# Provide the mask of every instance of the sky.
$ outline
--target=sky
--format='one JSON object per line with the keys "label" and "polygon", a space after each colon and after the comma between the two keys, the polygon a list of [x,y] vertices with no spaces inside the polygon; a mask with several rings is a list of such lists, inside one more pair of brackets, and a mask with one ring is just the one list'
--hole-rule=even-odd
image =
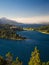
{"label": "sky", "polygon": [[44,23],[49,22],[49,0],[0,0],[0,18],[5,17],[9,19],[15,20],[21,23]]}

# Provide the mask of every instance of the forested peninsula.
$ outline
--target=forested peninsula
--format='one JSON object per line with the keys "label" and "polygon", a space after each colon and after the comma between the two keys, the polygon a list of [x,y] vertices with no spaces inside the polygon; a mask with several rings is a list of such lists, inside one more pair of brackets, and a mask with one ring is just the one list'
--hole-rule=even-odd
{"label": "forested peninsula", "polygon": [[37,28],[33,29],[35,30],[45,34],[49,34],[49,25],[45,25],[47,26],[41,26]]}
{"label": "forested peninsula", "polygon": [[18,40],[23,40],[27,38],[20,36],[22,35],[17,34],[17,31],[22,31],[23,29],[24,28],[20,27],[14,25],[4,24],[0,24],[0,38],[5,39]]}

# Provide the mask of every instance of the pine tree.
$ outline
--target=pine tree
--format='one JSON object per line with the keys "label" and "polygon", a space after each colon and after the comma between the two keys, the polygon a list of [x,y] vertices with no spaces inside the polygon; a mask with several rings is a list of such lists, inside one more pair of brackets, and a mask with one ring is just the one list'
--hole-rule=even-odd
{"label": "pine tree", "polygon": [[12,65],[22,65],[22,61],[20,61],[18,57],[17,57],[15,61],[12,62]]}
{"label": "pine tree", "polygon": [[7,65],[11,65],[12,64],[13,56],[9,51],[6,55],[6,57]]}
{"label": "pine tree", "polygon": [[42,62],[42,65],[47,65],[46,62]]}
{"label": "pine tree", "polygon": [[32,52],[30,60],[28,64],[29,65],[41,65],[41,63],[39,51],[37,48],[38,47],[35,47],[34,52]]}
{"label": "pine tree", "polygon": [[0,65],[3,65],[4,61],[3,57],[1,55],[0,57]]}

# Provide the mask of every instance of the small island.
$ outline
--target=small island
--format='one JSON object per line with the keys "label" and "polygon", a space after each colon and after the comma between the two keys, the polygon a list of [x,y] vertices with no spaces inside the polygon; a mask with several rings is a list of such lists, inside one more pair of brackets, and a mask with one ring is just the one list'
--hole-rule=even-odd
{"label": "small island", "polygon": [[6,25],[1,25],[0,28],[0,38],[5,39],[18,40],[23,40],[27,38],[20,36],[18,33],[17,35],[17,31],[22,30],[22,28],[20,29],[15,26],[11,25],[8,25],[4,24]]}

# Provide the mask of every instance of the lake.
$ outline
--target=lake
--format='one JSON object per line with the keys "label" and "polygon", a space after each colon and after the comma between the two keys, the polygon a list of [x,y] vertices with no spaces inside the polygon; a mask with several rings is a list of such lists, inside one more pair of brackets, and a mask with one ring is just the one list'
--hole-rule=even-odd
{"label": "lake", "polygon": [[19,35],[23,36],[29,39],[25,40],[17,40],[13,41],[15,40],[10,40],[0,39],[0,55],[2,55],[5,59],[5,55],[7,52],[11,52],[13,55],[14,60],[17,56],[21,59],[20,60],[24,61],[23,62],[23,65],[27,65],[28,62],[30,58],[31,54],[31,53],[34,49],[35,46],[37,46],[40,51],[40,56],[42,61],[44,62],[45,60],[45,62],[49,60],[49,34],[45,34],[35,31],[21,31],[16,33],[21,34]]}

